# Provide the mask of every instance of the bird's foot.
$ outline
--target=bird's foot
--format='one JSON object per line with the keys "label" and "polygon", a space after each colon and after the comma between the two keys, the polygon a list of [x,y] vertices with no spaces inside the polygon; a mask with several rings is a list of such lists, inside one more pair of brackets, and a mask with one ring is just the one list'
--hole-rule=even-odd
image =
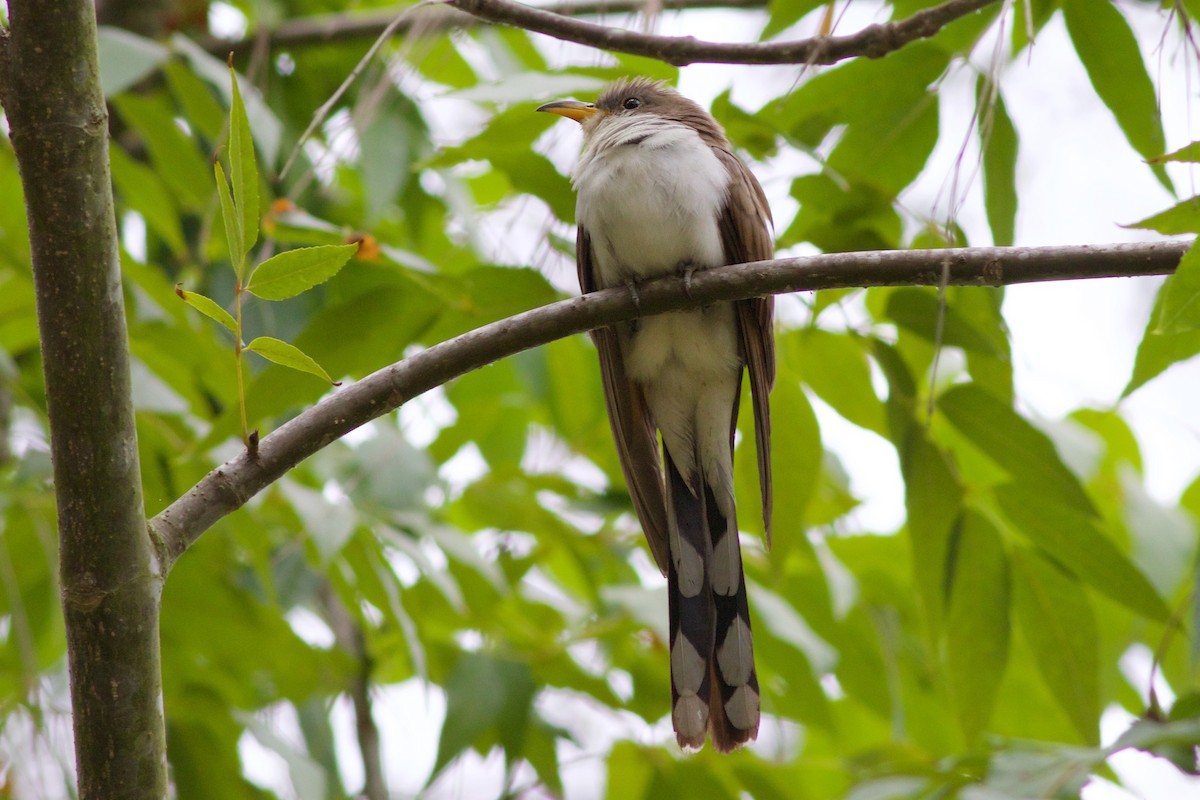
{"label": "bird's foot", "polygon": [[[636,281],[632,279],[627,279],[626,285],[631,297],[636,311],[641,314],[640,296]],[[639,319],[635,318],[629,321],[630,331],[635,334],[640,327],[640,323]]]}
{"label": "bird's foot", "polygon": [[[683,288],[685,295],[689,300],[693,300],[692,289],[692,281],[694,273],[697,271],[697,267],[690,263],[685,263],[680,265]],[[710,303],[700,307],[700,311],[704,312],[710,308]]]}

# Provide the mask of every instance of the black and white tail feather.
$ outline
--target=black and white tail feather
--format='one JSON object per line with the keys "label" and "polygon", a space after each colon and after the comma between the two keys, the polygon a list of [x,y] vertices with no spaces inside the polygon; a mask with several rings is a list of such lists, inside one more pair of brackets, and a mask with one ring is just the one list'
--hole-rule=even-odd
{"label": "black and white tail feather", "polygon": [[725,753],[756,737],[759,724],[759,691],[754,662],[748,604],[735,520],[722,515],[712,486],[701,479],[695,488],[683,479],[669,453],[664,453],[667,471],[668,519],[671,558],[668,570],[672,721],[680,747],[699,749],[710,731],[716,748]]}

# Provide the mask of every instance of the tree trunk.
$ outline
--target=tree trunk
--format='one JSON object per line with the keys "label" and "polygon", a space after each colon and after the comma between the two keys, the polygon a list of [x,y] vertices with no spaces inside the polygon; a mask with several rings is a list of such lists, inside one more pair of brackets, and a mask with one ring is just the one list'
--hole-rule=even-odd
{"label": "tree trunk", "polygon": [[99,80],[94,7],[84,0],[62,2],[10,1],[10,31],[0,39],[0,88],[26,198],[49,419],[60,534],[60,577],[68,646],[79,792],[80,798],[165,798],[167,785],[158,626],[162,571],[146,530],[131,393],[128,350],[108,154],[107,115]]}

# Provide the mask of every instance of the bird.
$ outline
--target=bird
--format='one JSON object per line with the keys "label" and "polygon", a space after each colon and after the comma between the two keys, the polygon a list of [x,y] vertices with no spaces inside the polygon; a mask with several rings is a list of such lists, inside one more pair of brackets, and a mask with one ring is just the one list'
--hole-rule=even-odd
{"label": "bird", "polygon": [[[631,499],[655,562],[668,579],[672,721],[677,741],[684,750],[702,749],[709,735],[717,751],[730,753],[758,736],[760,700],[734,498],[733,447],[744,374],[749,373],[764,527],[769,545],[771,528],[770,393],[775,377],[772,297],[713,303],[702,308],[646,317],[593,331],[611,429]],[[593,104],[567,98],[537,108],[580,123],[584,142],[571,180],[576,193],[576,262],[582,293],[627,285],[637,302],[637,283],[661,276],[680,276],[688,286],[694,271],[773,257],[772,217],[762,186],[733,150],[720,124],[705,109],[665,83],[635,76],[607,86]]]}

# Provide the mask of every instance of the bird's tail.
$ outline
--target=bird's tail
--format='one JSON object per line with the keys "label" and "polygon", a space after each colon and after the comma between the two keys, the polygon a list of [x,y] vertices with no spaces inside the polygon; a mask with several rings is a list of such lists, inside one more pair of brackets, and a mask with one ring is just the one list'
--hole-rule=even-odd
{"label": "bird's tail", "polygon": [[710,730],[715,749],[726,753],[755,738],[759,727],[759,690],[754,664],[747,596],[735,521],[722,514],[710,485],[698,474],[699,491],[692,491],[669,455],[665,453],[671,556],[668,568],[672,720],[680,747],[701,749]]}

